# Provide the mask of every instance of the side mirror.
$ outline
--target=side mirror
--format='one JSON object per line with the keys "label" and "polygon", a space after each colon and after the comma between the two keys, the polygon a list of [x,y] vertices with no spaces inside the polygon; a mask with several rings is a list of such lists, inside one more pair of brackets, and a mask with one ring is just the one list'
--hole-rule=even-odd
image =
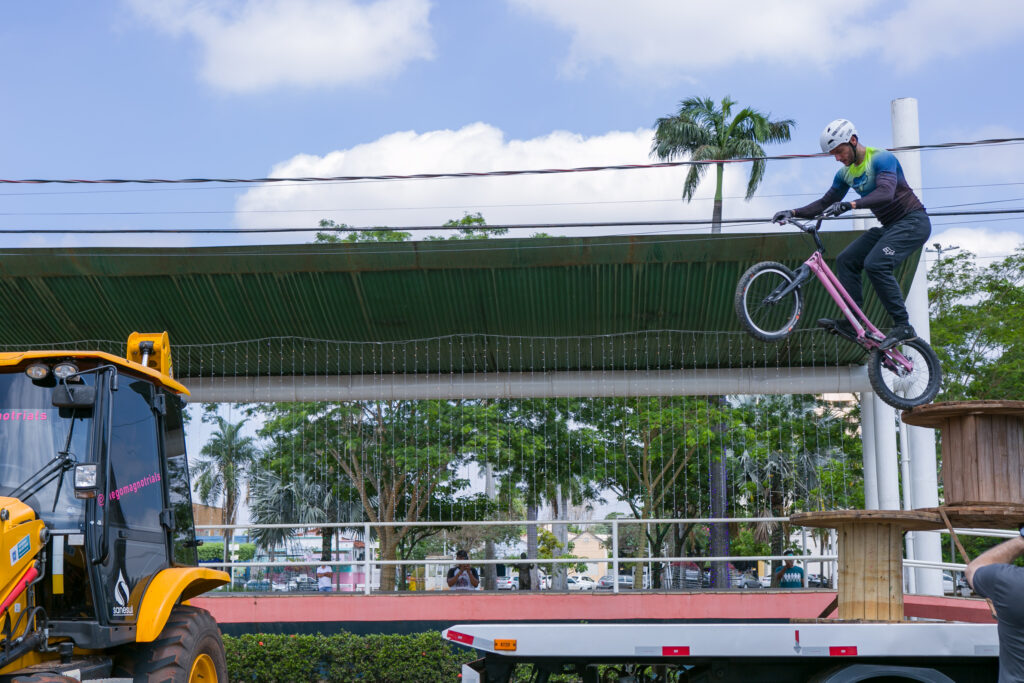
{"label": "side mirror", "polygon": [[68,408],[72,409],[85,408],[90,408],[95,405],[96,397],[96,391],[94,386],[83,384],[69,384],[66,382],[62,382],[54,388],[51,399],[52,405],[59,408]]}

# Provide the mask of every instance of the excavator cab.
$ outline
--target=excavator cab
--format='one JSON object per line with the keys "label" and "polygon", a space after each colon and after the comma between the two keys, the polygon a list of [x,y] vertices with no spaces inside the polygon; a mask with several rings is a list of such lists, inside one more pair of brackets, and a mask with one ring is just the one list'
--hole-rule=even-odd
{"label": "excavator cab", "polygon": [[0,681],[41,681],[75,672],[79,679],[120,677],[125,680],[226,681],[226,667],[219,629],[208,613],[186,605],[188,599],[229,581],[227,573],[198,567],[183,419],[185,388],[173,379],[167,334],[131,336],[126,359],[100,352],[38,351],[0,354],[0,555],[11,562],[0,562],[0,620]]}

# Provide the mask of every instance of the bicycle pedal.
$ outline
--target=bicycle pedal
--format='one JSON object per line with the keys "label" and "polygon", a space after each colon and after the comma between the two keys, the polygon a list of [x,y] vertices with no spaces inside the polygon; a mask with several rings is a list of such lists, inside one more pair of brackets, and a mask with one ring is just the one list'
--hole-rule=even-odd
{"label": "bicycle pedal", "polygon": [[857,340],[856,334],[841,328],[836,321],[828,319],[819,319],[817,323],[819,327],[823,328],[831,334],[840,336],[848,340],[853,341]]}

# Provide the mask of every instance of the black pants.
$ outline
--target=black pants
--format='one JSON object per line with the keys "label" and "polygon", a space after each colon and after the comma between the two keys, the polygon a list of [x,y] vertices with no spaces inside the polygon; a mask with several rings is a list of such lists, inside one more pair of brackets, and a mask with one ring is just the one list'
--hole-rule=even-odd
{"label": "black pants", "polygon": [[886,226],[872,228],[844,249],[837,259],[837,277],[859,307],[863,309],[862,270],[866,272],[879,298],[896,325],[909,324],[909,318],[899,285],[893,274],[895,268],[924,244],[931,233],[931,224],[926,211],[917,210]]}

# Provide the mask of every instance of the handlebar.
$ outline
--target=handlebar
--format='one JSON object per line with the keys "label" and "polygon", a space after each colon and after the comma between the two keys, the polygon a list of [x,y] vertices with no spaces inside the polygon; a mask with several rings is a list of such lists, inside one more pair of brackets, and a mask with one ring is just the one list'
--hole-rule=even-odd
{"label": "handlebar", "polygon": [[[778,222],[779,225],[791,224],[803,231],[810,234],[816,233],[820,228],[823,220],[826,216],[823,214],[814,218],[804,221],[791,217],[788,219],[784,219]],[[815,224],[811,227],[810,222],[816,220]]]}
{"label": "handlebar", "polygon": [[[825,249],[818,234],[824,219],[827,217],[827,212],[819,215],[806,221],[802,221],[792,217],[790,217],[779,222],[780,226],[788,223],[792,224],[802,231],[809,234],[813,237],[816,246],[819,251],[824,253]],[[815,221],[812,227],[811,221]]]}
{"label": "handlebar", "polygon": [[[787,219],[780,220],[778,225],[784,225],[787,223],[793,224],[801,230],[808,233],[814,233],[819,230],[824,219],[838,216],[839,212],[829,212],[828,210],[806,221],[798,220],[791,216]],[[810,221],[817,221],[813,227],[809,226]]]}

